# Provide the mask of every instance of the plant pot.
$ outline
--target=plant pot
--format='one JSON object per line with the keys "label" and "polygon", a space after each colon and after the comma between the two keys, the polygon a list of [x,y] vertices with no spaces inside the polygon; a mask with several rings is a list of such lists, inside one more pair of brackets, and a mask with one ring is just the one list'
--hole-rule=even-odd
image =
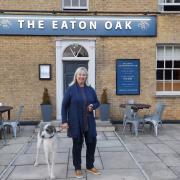
{"label": "plant pot", "polygon": [[109,118],[110,104],[101,104],[100,107],[100,117],[101,121],[108,121],[109,119]]}
{"label": "plant pot", "polygon": [[41,108],[42,118],[44,122],[50,122],[52,119],[52,105],[41,105]]}

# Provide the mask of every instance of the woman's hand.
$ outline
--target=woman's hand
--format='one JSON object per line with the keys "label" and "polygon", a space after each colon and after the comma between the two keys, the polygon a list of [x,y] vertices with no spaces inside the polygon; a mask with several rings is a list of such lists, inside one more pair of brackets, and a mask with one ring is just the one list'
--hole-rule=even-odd
{"label": "woman's hand", "polygon": [[68,123],[64,123],[59,126],[63,129],[68,129],[69,127]]}
{"label": "woman's hand", "polygon": [[91,112],[93,111],[93,104],[90,104],[88,107],[88,111]]}

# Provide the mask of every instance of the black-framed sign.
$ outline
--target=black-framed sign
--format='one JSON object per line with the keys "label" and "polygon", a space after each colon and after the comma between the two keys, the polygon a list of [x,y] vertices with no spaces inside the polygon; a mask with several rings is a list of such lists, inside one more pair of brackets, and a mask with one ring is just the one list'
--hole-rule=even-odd
{"label": "black-framed sign", "polygon": [[51,64],[39,64],[39,79],[42,80],[50,80],[51,78]]}
{"label": "black-framed sign", "polygon": [[138,59],[118,59],[116,62],[116,94],[119,95],[139,95],[140,93],[140,60]]}

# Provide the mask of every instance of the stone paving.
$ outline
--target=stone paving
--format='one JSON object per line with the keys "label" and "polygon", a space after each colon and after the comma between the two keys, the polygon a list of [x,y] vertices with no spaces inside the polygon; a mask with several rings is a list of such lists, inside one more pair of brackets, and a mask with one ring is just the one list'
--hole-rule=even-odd
{"label": "stone paving", "polygon": [[[85,168],[85,147],[83,147],[82,156],[82,169],[84,177],[82,180],[180,180],[180,125],[176,124],[164,124],[157,138],[146,129],[144,134],[140,133],[138,137],[136,137],[128,132],[122,136],[122,126],[120,125],[116,126],[116,131],[108,131],[108,129],[99,131],[97,137],[98,141],[95,156],[95,166],[103,173],[99,176],[88,173]],[[0,179],[5,180],[48,180],[47,167],[45,163],[43,149],[40,152],[40,164],[37,168],[33,166],[35,160],[36,146],[36,134],[34,126],[23,126],[21,132],[16,139],[9,137],[7,146],[2,146],[2,142],[0,140]],[[56,179],[63,180],[69,179],[70,180],[76,179],[74,176],[74,169],[72,163],[72,157],[71,153],[72,149],[72,140],[66,137],[66,133],[58,133],[58,143],[55,170]]]}

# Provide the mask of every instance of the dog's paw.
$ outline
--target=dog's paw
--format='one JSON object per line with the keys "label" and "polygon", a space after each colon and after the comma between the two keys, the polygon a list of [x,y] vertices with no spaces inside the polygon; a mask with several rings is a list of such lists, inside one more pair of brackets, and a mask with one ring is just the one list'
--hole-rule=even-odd
{"label": "dog's paw", "polygon": [[50,178],[50,179],[54,180],[52,179],[56,179],[57,178],[53,175],[51,175]]}
{"label": "dog's paw", "polygon": [[37,167],[38,165],[38,163],[36,161],[34,164],[34,167]]}

